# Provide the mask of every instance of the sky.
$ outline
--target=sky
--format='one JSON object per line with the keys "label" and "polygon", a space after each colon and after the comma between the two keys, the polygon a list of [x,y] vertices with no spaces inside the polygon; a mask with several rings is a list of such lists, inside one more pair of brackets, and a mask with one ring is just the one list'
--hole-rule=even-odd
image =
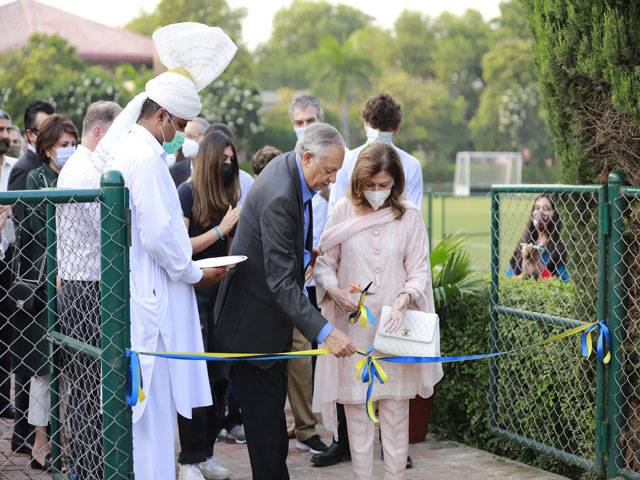
{"label": "sky", "polygon": [[[419,11],[430,16],[436,16],[445,11],[457,14],[463,13],[466,9],[473,8],[480,11],[486,21],[499,15],[499,0],[344,0],[340,1],[330,0],[331,3],[341,3],[355,7],[374,17],[379,25],[387,28],[391,27],[398,15],[405,9]],[[86,18],[112,26],[122,26],[142,9],[152,11],[159,0],[37,0]],[[227,0],[232,7],[246,7],[248,13],[243,23],[243,39],[250,49],[269,38],[271,31],[271,21],[277,10],[291,4],[291,0]],[[8,3],[13,0],[0,0],[0,5]]]}

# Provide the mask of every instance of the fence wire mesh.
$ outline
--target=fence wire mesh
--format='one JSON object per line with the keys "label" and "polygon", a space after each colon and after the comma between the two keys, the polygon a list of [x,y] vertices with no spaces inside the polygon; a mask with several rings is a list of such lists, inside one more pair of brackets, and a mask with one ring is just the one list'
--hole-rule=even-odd
{"label": "fence wire mesh", "polygon": [[[37,194],[7,193],[0,194],[0,203],[11,205],[12,216],[2,228],[1,235],[4,257],[0,262],[0,401],[0,478],[60,478],[75,480],[129,479],[132,452],[130,448],[130,420],[123,394],[126,383],[123,362],[124,339],[128,339],[128,288],[128,272],[122,261],[126,254],[126,220],[123,206],[106,203],[99,190],[67,192],[45,189]],[[45,458],[51,469],[38,477],[30,467],[31,456],[41,463]],[[105,290],[112,306],[105,309]],[[110,222],[118,228],[104,228]],[[114,457],[121,465],[113,467]],[[109,279],[102,273],[111,270]]]}
{"label": "fence wire mesh", "polygon": [[613,223],[612,262],[616,262],[617,269],[612,276],[611,295],[612,312],[616,316],[613,334],[619,347],[617,361],[613,363],[610,375],[610,390],[614,396],[609,405],[611,427],[618,438],[613,440],[610,462],[614,464],[617,471],[622,473],[627,478],[640,478],[640,189],[624,189],[614,206],[614,217],[620,220]]}
{"label": "fence wire mesh", "polygon": [[[500,351],[523,348],[582,324],[598,320],[600,190],[595,186],[592,191],[586,190],[544,192],[534,188],[517,192],[494,192],[493,200],[492,259],[492,349]],[[598,369],[595,363],[580,359],[579,338],[575,337],[501,357],[492,362],[490,394],[491,415],[490,424],[493,429],[513,440],[583,468],[596,469],[596,406]]]}

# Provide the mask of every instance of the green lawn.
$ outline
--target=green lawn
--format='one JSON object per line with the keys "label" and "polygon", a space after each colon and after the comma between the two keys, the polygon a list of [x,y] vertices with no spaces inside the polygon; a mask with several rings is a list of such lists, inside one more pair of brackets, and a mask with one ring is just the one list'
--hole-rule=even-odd
{"label": "green lawn", "polygon": [[[465,244],[467,250],[471,256],[473,264],[482,272],[488,272],[490,261],[490,196],[473,197],[446,197],[444,201],[444,231],[448,234],[460,233],[467,236]],[[442,197],[433,197],[432,242],[436,245],[442,237],[442,220],[443,216],[442,203]],[[423,211],[425,215],[425,220],[428,226],[428,210],[426,196],[423,202]]]}

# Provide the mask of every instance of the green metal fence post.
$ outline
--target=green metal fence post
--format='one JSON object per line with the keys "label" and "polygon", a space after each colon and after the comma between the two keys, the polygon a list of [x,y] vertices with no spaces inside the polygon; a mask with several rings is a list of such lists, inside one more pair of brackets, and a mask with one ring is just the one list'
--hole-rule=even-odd
{"label": "green metal fence post", "polygon": [[128,368],[124,351],[130,344],[129,291],[128,218],[128,192],[124,186],[124,180],[119,172],[109,171],[104,174],[101,180],[102,195],[101,216],[101,294],[102,350],[103,438],[104,480],[125,479],[133,477],[132,421],[130,409],[125,404],[127,374]]}
{"label": "green metal fence post", "polygon": [[[490,343],[490,352],[498,352],[498,327],[499,314],[496,308],[499,304],[499,287],[500,255],[499,248],[500,244],[499,240],[500,234],[499,199],[499,193],[492,190],[491,193],[491,258],[490,273],[491,277],[490,294],[490,326],[491,330]],[[490,408],[489,425],[493,427],[497,426],[496,420],[497,410],[498,380],[498,376],[499,372],[497,364],[497,359],[491,357],[490,362],[491,377],[490,375]]]}
{"label": "green metal fence post", "polygon": [[[607,260],[607,238],[610,233],[609,227],[610,209],[606,187],[601,187],[598,193],[598,312],[598,320],[604,320],[607,315],[607,274],[606,270]],[[596,368],[596,403],[595,410],[596,420],[595,471],[601,477],[604,473],[604,453],[607,447],[607,424],[605,402],[605,391],[606,371],[603,364],[598,362]]]}
{"label": "green metal fence post", "polygon": [[[57,265],[56,238],[56,219],[55,215],[56,209],[54,203],[46,202],[46,240],[47,270],[46,282],[47,306],[47,323],[49,332],[58,332],[56,290]],[[61,425],[60,417],[59,374],[60,357],[59,348],[53,343],[49,341],[49,353],[50,363],[49,367],[50,379],[50,392],[51,414],[50,418],[52,458],[55,470],[60,471],[61,467],[60,429]]]}
{"label": "green metal fence post", "polygon": [[623,419],[621,400],[621,355],[620,334],[625,314],[625,310],[623,302],[624,292],[624,278],[626,271],[623,255],[623,213],[625,201],[620,194],[620,189],[623,183],[623,176],[618,173],[611,173],[608,180],[609,204],[611,208],[611,227],[609,249],[609,313],[607,322],[611,335],[611,358],[607,381],[608,399],[607,403],[609,432],[607,467],[607,478],[614,478],[619,474],[618,462],[622,460],[619,442]]}
{"label": "green metal fence post", "polygon": [[428,218],[428,238],[430,249],[434,248],[433,247],[432,241],[433,239],[432,229],[433,227],[433,192],[432,185],[428,185],[427,190],[427,196]]}

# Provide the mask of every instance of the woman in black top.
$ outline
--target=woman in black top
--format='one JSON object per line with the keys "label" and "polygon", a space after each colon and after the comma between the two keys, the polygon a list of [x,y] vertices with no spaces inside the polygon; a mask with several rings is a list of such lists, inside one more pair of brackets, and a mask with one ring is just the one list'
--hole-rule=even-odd
{"label": "woman in black top", "polygon": [[[194,169],[191,179],[180,185],[178,191],[184,218],[192,244],[194,260],[227,255],[230,248],[233,232],[239,219],[240,209],[237,205],[240,195],[239,172],[235,146],[230,138],[221,132],[215,131],[206,135],[200,143],[199,151],[194,161]],[[197,469],[207,478],[224,478],[228,471],[213,458],[213,449],[216,437],[222,428],[224,417],[224,398],[228,382],[228,365],[215,362],[208,362],[208,372],[215,406],[193,409],[191,420],[178,416],[181,451],[178,460],[182,477],[190,478],[188,472]],[[195,288],[205,349],[213,352],[213,312],[218,285],[212,287]]]}

